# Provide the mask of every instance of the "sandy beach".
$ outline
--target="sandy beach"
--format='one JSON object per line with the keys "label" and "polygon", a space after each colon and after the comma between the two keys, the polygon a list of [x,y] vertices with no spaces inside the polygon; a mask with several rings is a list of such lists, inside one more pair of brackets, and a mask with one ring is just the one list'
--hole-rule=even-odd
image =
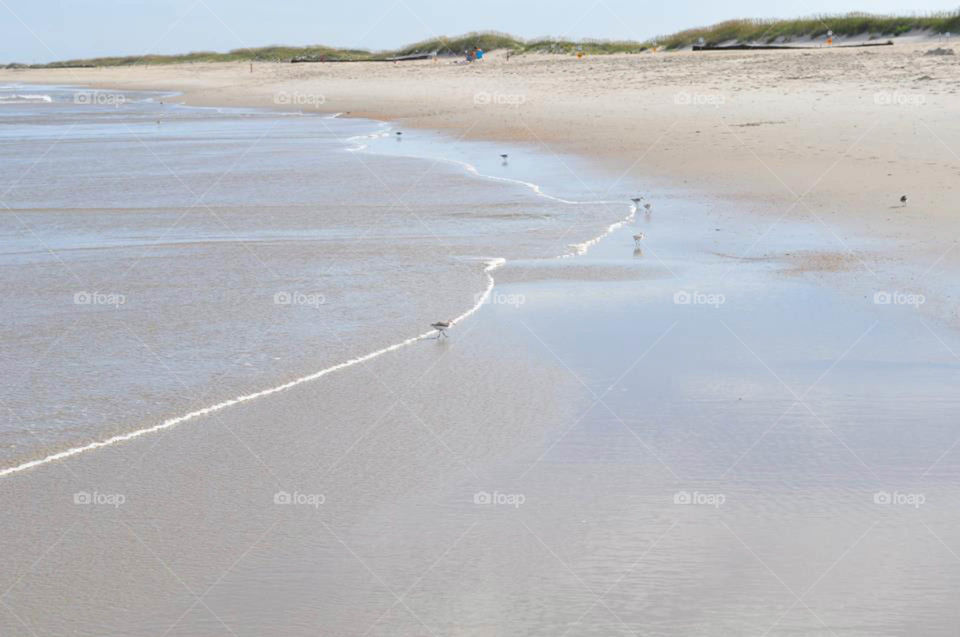
{"label": "sandy beach", "polygon": [[[960,265],[952,233],[960,150],[959,57],[924,55],[932,48],[953,46],[951,40],[898,41],[891,47],[749,52],[674,52],[586,57],[488,54],[482,63],[464,66],[441,60],[400,63],[262,64],[226,64],[20,71],[0,71],[0,80],[180,91],[187,104],[249,106],[331,112],[395,121],[398,125],[442,130],[455,138],[524,142],[545,153],[573,153],[604,164],[613,175],[660,179],[721,198],[718,204],[764,215],[771,224],[786,218],[815,220],[835,237],[829,254],[770,254],[760,244],[746,256],[792,260],[801,271],[875,268],[879,262],[910,262],[932,272]],[[856,235],[886,240],[876,253],[855,252],[847,242]],[[897,283],[916,286],[925,284],[915,275]],[[908,195],[908,207],[900,209],[900,196]]]}
{"label": "sandy beach", "polygon": [[[123,415],[103,437],[191,413],[183,422],[0,476],[0,552],[10,557],[0,576],[0,634],[13,636],[464,635],[950,635],[960,627],[954,600],[960,578],[956,427],[959,337],[955,197],[960,169],[960,65],[956,56],[925,56],[934,39],[867,49],[647,54],[585,58],[489,54],[482,63],[208,64],[0,72],[0,82],[180,92],[170,103],[344,114],[346,142],[318,118],[208,120],[188,111],[164,122],[153,101],[110,130],[124,151],[98,164],[81,157],[58,168],[58,191],[33,174],[9,187],[22,202],[3,216],[5,236],[26,243],[77,227],[120,245],[6,248],[10,300],[24,280],[48,291],[10,334],[66,358],[76,313],[37,336],[30,320],[56,312],[75,284],[61,282],[61,252],[79,278],[105,282],[153,303],[94,316],[90,334],[76,350],[98,349],[96,374],[84,360],[39,369],[24,365],[16,412],[49,404],[71,415],[53,390],[81,376],[113,401],[91,400],[85,412]],[[323,320],[295,320],[272,301],[275,290],[298,290],[327,276],[331,282]],[[166,242],[126,282],[129,240]],[[462,316],[446,340],[419,337],[430,320]],[[137,166],[134,178],[84,190],[76,186],[127,167]],[[181,190],[211,185],[209,220]],[[128,326],[155,349],[112,347]],[[74,147],[97,148],[99,128],[84,121]],[[170,390],[153,382],[162,372],[177,377]]]}

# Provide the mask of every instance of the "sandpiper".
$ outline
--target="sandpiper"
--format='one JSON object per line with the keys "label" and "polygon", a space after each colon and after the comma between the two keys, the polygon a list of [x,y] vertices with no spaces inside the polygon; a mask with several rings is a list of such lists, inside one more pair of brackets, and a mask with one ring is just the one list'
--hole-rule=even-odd
{"label": "sandpiper", "polygon": [[448,337],[446,330],[451,326],[451,322],[449,321],[439,321],[431,324],[431,327],[437,331],[437,335],[436,338],[439,339],[444,337]]}
{"label": "sandpiper", "polygon": [[907,197],[906,195],[902,195],[900,199],[901,204],[905,207],[907,204]]}
{"label": "sandpiper", "polygon": [[635,242],[635,247],[640,248],[642,242],[645,238],[645,234],[643,232],[633,235],[633,238]]}

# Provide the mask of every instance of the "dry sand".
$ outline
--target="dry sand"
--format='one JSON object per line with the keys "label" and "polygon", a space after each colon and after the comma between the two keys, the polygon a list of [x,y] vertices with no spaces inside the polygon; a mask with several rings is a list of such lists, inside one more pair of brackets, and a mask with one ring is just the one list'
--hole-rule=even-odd
{"label": "dry sand", "polygon": [[[694,187],[738,212],[765,214],[771,225],[779,219],[813,219],[833,240],[834,257],[818,256],[819,264],[792,264],[802,271],[824,271],[823,263],[853,261],[868,271],[879,256],[885,263],[906,261],[917,270],[907,280],[890,282],[920,288],[945,269],[956,270],[960,263],[953,230],[960,163],[960,56],[924,56],[929,49],[953,44],[931,40],[899,42],[893,47],[744,52],[683,52],[585,57],[489,54],[482,63],[467,65],[446,60],[399,63],[254,64],[206,64],[90,69],[1,71],[0,81],[85,84],[113,88],[169,89],[183,92],[188,104],[315,109],[399,122],[402,126],[440,129],[456,137],[529,142],[543,151],[581,154],[599,162],[615,174],[643,179],[655,190],[657,183]],[[860,253],[851,244],[862,238],[886,239],[879,251]],[[746,257],[797,259],[797,255],[769,254],[760,240]],[[899,198],[908,194],[908,207],[900,207]]]}

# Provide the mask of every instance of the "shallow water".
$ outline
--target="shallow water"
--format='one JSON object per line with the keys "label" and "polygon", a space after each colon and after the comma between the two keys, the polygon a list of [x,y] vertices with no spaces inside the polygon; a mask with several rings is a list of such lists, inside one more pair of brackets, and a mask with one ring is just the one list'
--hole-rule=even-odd
{"label": "shallow water", "polygon": [[[313,349],[301,368],[292,354],[248,377],[285,379],[424,331],[424,317],[455,316],[473,306],[485,284],[482,259],[447,269],[422,262],[455,257],[506,256],[489,299],[441,341],[422,340],[321,378],[193,419],[183,425],[7,476],[0,497],[0,537],[10,565],[0,575],[3,634],[156,635],[358,635],[803,634],[846,635],[955,634],[960,623],[953,598],[960,581],[956,438],[958,336],[907,305],[873,303],[877,280],[864,274],[837,274],[837,285],[796,273],[790,261],[734,260],[760,238],[770,251],[825,249],[833,240],[820,225],[783,222],[777,228],[666,189],[647,194],[654,207],[574,259],[567,244],[596,236],[627,211],[621,204],[578,206],[539,196],[526,185],[472,178],[462,163],[430,160],[413,190],[408,154],[450,158],[498,176],[542,185],[545,194],[567,200],[626,200],[628,188],[571,160],[516,147],[504,167],[495,148],[407,130],[399,143],[390,135],[343,142],[343,161],[354,160],[351,179],[394,174],[406,200],[450,246],[430,252],[432,232],[383,208],[362,250],[347,239],[361,210],[346,193],[330,211],[317,204],[279,206],[268,221],[251,211],[232,217],[283,271],[297,274],[327,258],[352,304],[319,333],[311,321],[289,319],[275,325],[276,341],[261,333],[275,316],[252,314],[187,341],[185,350],[205,346],[211,365],[227,348],[224,330],[277,349],[282,336],[300,345],[329,332],[367,347]],[[184,280],[191,285],[229,275],[244,261],[212,253],[200,278],[188,264],[150,282],[150,290]],[[382,280],[428,295],[385,297]],[[165,263],[178,264],[192,233],[184,232]],[[359,284],[356,279],[382,254],[390,258]],[[242,285],[271,286],[251,267]],[[99,242],[112,228],[105,221],[84,241]],[[562,161],[588,186],[579,194]],[[630,235],[642,230],[647,236],[638,252]],[[370,307],[389,318],[365,324]],[[76,263],[100,258],[81,248]],[[204,241],[197,250],[215,250],[222,242]]]}
{"label": "shallow water", "polygon": [[[9,95],[47,96],[53,101],[8,103],[0,112],[3,219],[0,240],[5,319],[0,357],[9,382],[1,398],[11,410],[0,428],[0,462],[5,466],[133,430],[297,378],[423,333],[431,322],[462,314],[488,285],[483,270],[488,259],[553,255],[630,211],[622,200],[614,206],[569,206],[540,195],[526,185],[486,179],[456,163],[357,152],[362,143],[375,143],[383,126],[372,122],[228,109],[200,109],[177,106],[170,96],[45,88],[8,88]],[[405,147],[416,148],[416,137],[409,135]]]}

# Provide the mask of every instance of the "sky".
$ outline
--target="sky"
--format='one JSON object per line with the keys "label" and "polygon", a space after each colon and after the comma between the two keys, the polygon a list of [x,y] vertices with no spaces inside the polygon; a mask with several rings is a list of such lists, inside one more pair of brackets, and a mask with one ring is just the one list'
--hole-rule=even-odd
{"label": "sky", "polygon": [[226,50],[275,44],[302,45],[313,44],[372,49],[392,48],[440,35],[456,35],[472,31],[496,30],[527,38],[543,36],[639,40],[733,18],[795,17],[854,11],[907,14],[957,9],[957,0],[693,0],[423,0],[0,0],[0,62],[32,63],[83,57]]}

